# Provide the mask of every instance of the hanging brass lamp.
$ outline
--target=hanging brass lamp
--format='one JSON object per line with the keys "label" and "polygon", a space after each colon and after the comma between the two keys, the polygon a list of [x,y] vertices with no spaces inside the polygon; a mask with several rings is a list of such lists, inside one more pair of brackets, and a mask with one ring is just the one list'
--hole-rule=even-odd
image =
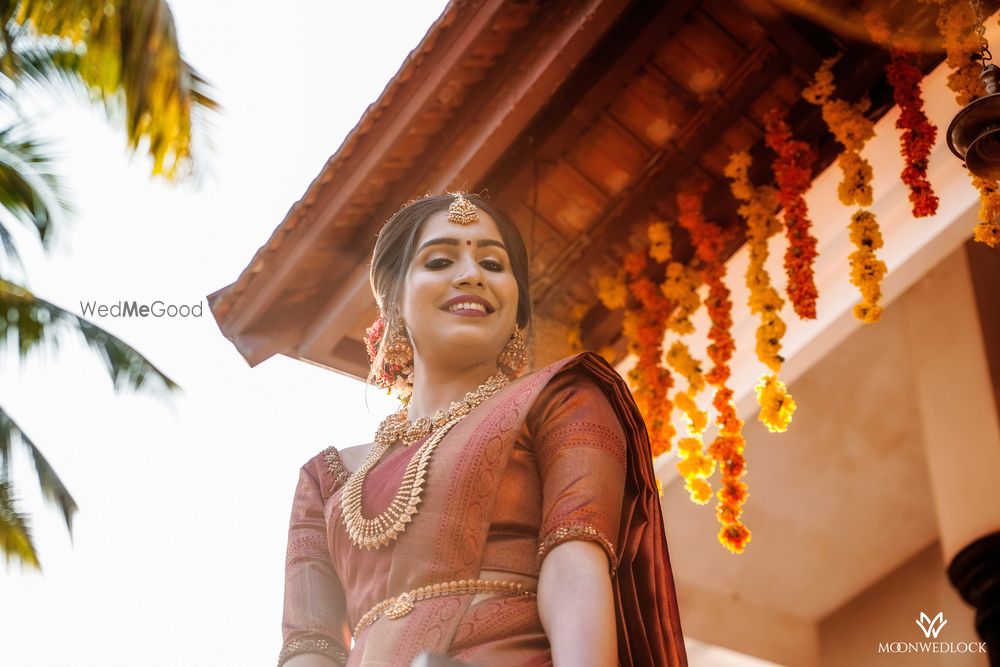
{"label": "hanging brass lamp", "polygon": [[1000,180],[1000,93],[1000,68],[990,63],[983,71],[981,77],[985,85],[987,94],[973,101],[960,110],[950,124],[947,133],[947,143],[952,152],[966,163],[967,168],[975,175],[985,179]]}
{"label": "hanging brass lamp", "polygon": [[971,0],[976,16],[976,30],[980,45],[980,59],[984,66],[981,75],[987,94],[974,100],[961,109],[951,122],[947,131],[947,144],[951,151],[963,161],[970,172],[984,179],[1000,180],[1000,68],[988,62],[991,56],[985,36],[981,0]]}

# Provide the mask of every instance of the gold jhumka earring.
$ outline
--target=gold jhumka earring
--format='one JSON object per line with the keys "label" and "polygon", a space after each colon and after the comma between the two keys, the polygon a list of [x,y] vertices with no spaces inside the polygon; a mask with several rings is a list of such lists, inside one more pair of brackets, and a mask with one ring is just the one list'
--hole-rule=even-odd
{"label": "gold jhumka earring", "polygon": [[384,354],[385,362],[392,366],[396,366],[402,369],[413,366],[414,352],[412,345],[407,336],[401,322],[396,322],[390,329],[387,335],[384,350]]}
{"label": "gold jhumka earring", "polygon": [[497,362],[502,371],[510,377],[517,377],[518,373],[527,365],[527,346],[525,338],[521,329],[516,324],[511,336],[498,356]]}

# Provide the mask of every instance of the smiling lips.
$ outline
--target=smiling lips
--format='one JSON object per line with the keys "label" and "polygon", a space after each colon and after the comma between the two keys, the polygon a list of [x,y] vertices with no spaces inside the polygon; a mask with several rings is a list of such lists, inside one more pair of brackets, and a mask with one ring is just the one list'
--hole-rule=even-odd
{"label": "smiling lips", "polygon": [[485,298],[475,295],[461,295],[450,299],[440,308],[451,313],[465,317],[485,317],[496,310]]}

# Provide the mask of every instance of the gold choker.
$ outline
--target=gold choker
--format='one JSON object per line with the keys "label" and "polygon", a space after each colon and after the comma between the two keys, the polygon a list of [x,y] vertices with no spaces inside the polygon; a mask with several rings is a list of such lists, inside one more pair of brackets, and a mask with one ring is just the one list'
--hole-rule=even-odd
{"label": "gold choker", "polygon": [[[438,411],[433,418],[423,418],[407,428],[405,408],[387,418],[380,425],[374,443],[361,467],[350,475],[343,488],[342,504],[345,527],[352,542],[362,549],[376,550],[396,540],[417,513],[417,507],[422,499],[424,477],[434,450],[451,428],[510,381],[501,370],[474,391],[467,394],[463,400],[452,403],[448,411]],[[437,429],[411,457],[406,467],[402,482],[388,508],[373,518],[362,516],[362,494],[366,475],[381,459],[396,440],[402,440],[407,446],[433,429]]]}

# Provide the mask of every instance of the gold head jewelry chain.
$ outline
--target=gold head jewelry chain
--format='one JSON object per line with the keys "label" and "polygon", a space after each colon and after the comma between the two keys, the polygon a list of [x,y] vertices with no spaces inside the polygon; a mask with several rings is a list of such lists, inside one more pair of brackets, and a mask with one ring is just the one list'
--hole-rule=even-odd
{"label": "gold head jewelry chain", "polygon": [[[343,509],[345,526],[351,540],[356,546],[370,550],[376,550],[396,540],[417,513],[422,497],[424,480],[432,454],[449,430],[478,406],[511,381],[505,373],[499,371],[475,390],[466,394],[462,400],[451,403],[447,411],[439,411],[431,418],[422,418],[410,426],[405,407],[383,420],[377,431],[374,444],[364,462],[348,479],[343,489]],[[407,465],[401,484],[388,508],[375,517],[367,518],[362,515],[362,492],[366,475],[381,459],[395,441],[400,440],[407,446],[436,429],[433,433],[419,448]]]}

